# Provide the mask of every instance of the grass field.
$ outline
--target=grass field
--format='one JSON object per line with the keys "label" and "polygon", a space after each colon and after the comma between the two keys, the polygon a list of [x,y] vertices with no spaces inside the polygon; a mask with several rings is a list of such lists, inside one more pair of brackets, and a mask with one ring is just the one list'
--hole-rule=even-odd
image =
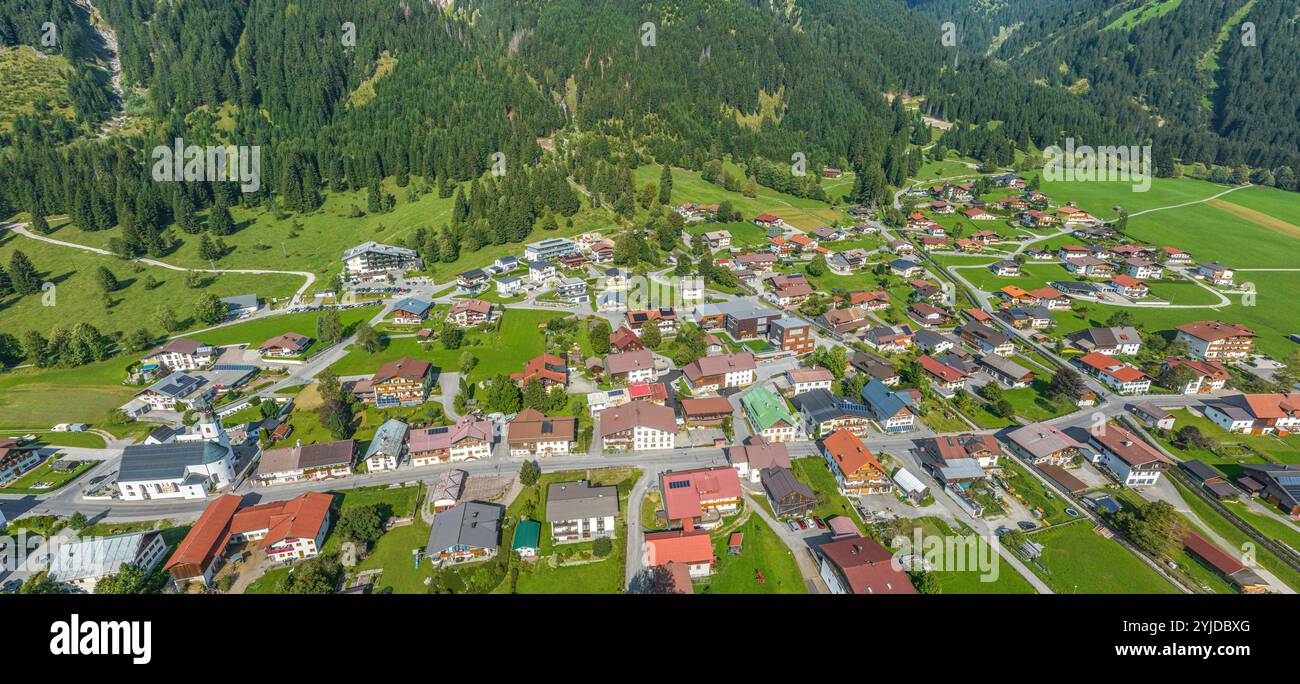
{"label": "grass field", "polygon": [[[324,312],[305,312],[270,316],[255,320],[222,327],[194,336],[207,344],[218,346],[239,344],[258,345],[267,340],[288,332],[295,332],[315,338],[317,331],[317,322]],[[350,335],[359,323],[370,320],[379,311],[379,307],[361,307],[339,311],[340,320],[343,325],[345,335]],[[309,355],[319,350],[319,343],[315,343],[307,350]]]}
{"label": "grass field", "polygon": [[1189,491],[1177,479],[1170,479],[1196,516],[1216,533],[1234,547],[1238,549],[1255,548],[1255,561],[1293,589],[1300,590],[1300,574],[1279,559],[1269,551],[1256,545],[1247,536],[1219,514],[1197,496]]}
{"label": "grass field", "polygon": [[[49,465],[57,458],[53,456],[21,477],[0,488],[0,493],[15,494],[42,494],[51,492],[61,488],[74,480],[83,473],[96,465],[99,461],[81,461],[73,470],[65,472],[53,470]],[[37,487],[38,483],[49,485],[42,487]]]}
{"label": "grass field", "polygon": [[[21,251],[31,259],[43,282],[54,283],[55,290],[24,297],[13,295],[0,300],[0,328],[21,337],[22,332],[33,329],[47,335],[55,325],[69,326],[82,321],[90,323],[106,334],[129,333],[142,327],[157,335],[165,333],[154,321],[154,313],[164,304],[169,307],[185,329],[200,326],[193,318],[194,309],[202,296],[209,293],[222,297],[254,293],[265,300],[292,295],[303,282],[301,277],[284,275],[228,274],[203,274],[203,287],[192,289],[186,286],[184,273],[155,267],[148,267],[116,258],[30,239],[6,232],[0,234],[0,262],[7,267],[15,251]],[[113,305],[107,306],[96,276],[99,266],[104,266],[114,273],[123,287],[109,295]],[[151,290],[146,288],[145,283],[150,276],[161,284]]]}
{"label": "grass field", "polygon": [[20,437],[35,433],[36,443],[44,446],[61,447],[106,448],[105,440],[100,435],[92,432],[65,432],[14,430],[0,430],[0,438]]}
{"label": "grass field", "polygon": [[1045,550],[1039,560],[1047,569],[1046,573],[1031,565],[1055,593],[1074,594],[1167,594],[1178,593],[1178,589],[1115,541],[1106,539],[1095,533],[1087,522],[1083,522],[1047,530],[1031,535],[1031,539],[1043,545]]}
{"label": "grass field", "polygon": [[839,493],[835,479],[822,458],[818,457],[792,459],[791,466],[797,479],[809,485],[814,491],[817,497],[817,503],[813,512],[815,516],[825,519],[834,516],[844,516],[851,520],[862,532],[862,526],[848,499]]}
{"label": "grass field", "polygon": [[1005,457],[998,462],[1003,471],[1003,477],[1016,495],[1023,499],[1023,503],[1032,509],[1039,509],[1043,514],[1040,520],[1050,525],[1059,524],[1075,519],[1064,512],[1070,504],[1052,493],[1044,483],[1028,472],[1022,464],[1010,457]]}
{"label": "grass field", "polygon": [[[751,513],[745,523],[738,528],[725,527],[723,532],[713,534],[714,554],[719,560],[713,575],[696,585],[697,593],[724,594],[806,594],[807,590],[793,553],[773,530],[756,514]],[[728,552],[728,542],[731,532],[741,532],[744,536],[741,554],[732,556]],[[761,584],[757,579],[760,571],[764,580]]]}
{"label": "grass field", "polygon": [[75,111],[68,90],[68,81],[73,68],[63,55],[46,55],[29,46],[20,45],[15,47],[0,49],[0,91],[6,94],[0,102],[0,131],[10,131],[16,116],[20,114],[40,114],[57,116],[72,122],[75,117]]}
{"label": "grass field", "polygon": [[[948,565],[948,569],[944,569],[945,561],[941,553],[931,553],[926,556],[931,566],[930,574],[938,583],[943,594],[1032,594],[1037,593],[1031,584],[1014,569],[1005,563],[997,553],[988,547],[988,542],[980,538],[979,559],[994,558],[996,575],[992,571],[985,573],[972,564],[969,557],[964,557],[959,565],[955,558]],[[969,528],[958,533],[943,519],[932,517],[923,517],[910,521],[913,528],[920,528],[923,538],[937,537],[944,538],[960,534],[971,534]],[[912,543],[914,533],[911,528],[899,531]]]}

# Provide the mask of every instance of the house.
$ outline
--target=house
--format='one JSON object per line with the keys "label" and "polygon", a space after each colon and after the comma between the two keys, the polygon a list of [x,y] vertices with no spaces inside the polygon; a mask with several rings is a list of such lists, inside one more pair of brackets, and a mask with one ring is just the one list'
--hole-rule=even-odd
{"label": "house", "polygon": [[671,408],[646,401],[633,401],[627,404],[603,410],[599,416],[598,434],[601,438],[603,449],[610,451],[642,451],[674,448],[677,429],[675,414]]}
{"label": "house", "polygon": [[230,525],[242,501],[241,497],[227,494],[217,498],[205,508],[163,567],[169,574],[174,584],[178,587],[191,581],[197,581],[205,586],[209,585],[223,557],[224,551],[230,536]]}
{"label": "house", "polygon": [[743,387],[753,384],[756,378],[756,365],[753,353],[747,351],[725,355],[702,357],[688,364],[682,371],[692,392],[705,394],[719,392],[725,389]]}
{"label": "house", "polygon": [[552,261],[580,251],[579,245],[572,240],[565,238],[550,238],[525,245],[524,252],[524,260],[531,262]]}
{"label": "house", "polygon": [[435,513],[440,513],[456,505],[464,490],[464,486],[467,475],[466,471],[457,469],[450,469],[440,473],[430,489],[428,497]]}
{"label": "house", "polygon": [[887,472],[857,435],[848,430],[842,429],[833,432],[819,442],[819,448],[837,482],[839,493],[850,497],[889,492],[892,488],[892,483]]}
{"label": "house", "polygon": [[639,351],[644,349],[644,344],[638,335],[629,328],[625,326],[621,326],[609,335],[610,347],[620,352],[624,352]]}
{"label": "house", "polygon": [[737,470],[727,465],[679,471],[668,471],[660,474],[659,481],[665,515],[669,522],[709,529],[721,524],[723,517],[735,514],[738,510],[743,496]]}
{"label": "house", "polygon": [[841,429],[846,429],[860,436],[867,436],[872,415],[866,405],[833,395],[828,389],[819,388],[795,396],[791,401],[803,423],[806,433],[815,439]]}
{"label": "house", "polygon": [[783,312],[760,306],[752,298],[732,300],[716,304],[702,304],[696,307],[700,327],[707,329],[724,329],[731,338],[735,340],[766,337],[770,322],[784,318]]}
{"label": "house", "polygon": [[946,327],[952,324],[953,318],[948,312],[927,302],[918,302],[908,307],[907,316],[919,325],[932,328],[941,327]]}
{"label": "house", "polygon": [[1107,285],[1113,288],[1120,294],[1130,299],[1139,299],[1144,298],[1149,295],[1150,289],[1146,283],[1131,276],[1125,274],[1121,274],[1114,277],[1108,281]]}
{"label": "house", "polygon": [[842,309],[829,309],[816,319],[820,325],[842,335],[851,333],[872,323],[864,309],[854,306]]}
{"label": "house", "polygon": [[962,459],[972,459],[981,469],[989,469],[997,467],[998,461],[1002,454],[1002,449],[994,436],[987,434],[942,435],[921,441],[921,454],[924,460],[934,463],[945,463]]}
{"label": "house", "polygon": [[442,564],[452,564],[483,560],[496,556],[501,524],[504,510],[503,506],[474,501],[459,504],[434,516],[424,554],[427,558]]}
{"label": "house", "polygon": [[[706,530],[683,529],[649,533],[645,534],[646,565],[653,567],[665,566],[669,568],[680,567],[686,568],[687,582],[691,579],[706,577],[711,574],[714,557],[710,533]],[[684,587],[675,590],[680,593],[691,593]],[[674,575],[674,585],[683,582]]]}
{"label": "house", "polygon": [[1155,485],[1162,473],[1173,463],[1160,452],[1124,428],[1111,424],[1106,424],[1100,430],[1091,430],[1089,444],[1096,449],[1100,462],[1115,474],[1124,485],[1130,487]]}
{"label": "house", "polygon": [[983,353],[992,353],[1004,356],[1009,356],[1014,353],[1015,348],[1010,338],[1006,335],[986,325],[973,321],[969,321],[956,329],[956,333],[960,336],[962,340]]}
{"label": "house", "polygon": [[980,358],[979,363],[991,377],[1009,388],[1020,388],[1029,387],[1033,382],[1035,375],[1032,371],[1001,355],[994,353],[987,353]]}
{"label": "house", "polygon": [[1268,583],[1240,560],[1194,531],[1188,530],[1183,533],[1181,540],[1186,553],[1199,560],[1245,594],[1253,594],[1266,593],[1269,589]]}
{"label": "house", "polygon": [[38,448],[26,449],[13,446],[0,447],[0,486],[14,480],[36,467],[45,460]]}
{"label": "house", "polygon": [[1022,222],[1031,227],[1044,227],[1054,225],[1058,219],[1054,215],[1038,210],[1028,210],[1021,215]]}
{"label": "house", "polygon": [[832,594],[917,594],[905,570],[896,563],[893,553],[871,538],[858,536],[822,544],[817,550],[819,558],[819,572]]}
{"label": "house", "polygon": [[885,326],[872,329],[863,334],[861,338],[863,342],[876,351],[883,353],[896,353],[905,351],[913,346],[913,332],[909,326]]}
{"label": "house", "polygon": [[524,282],[520,277],[514,276],[506,276],[494,280],[496,291],[498,295],[507,297],[519,294],[524,291]]}
{"label": "house", "polygon": [[788,275],[782,274],[769,277],[766,282],[771,291],[767,295],[780,306],[785,307],[797,306],[807,299],[814,291],[804,275],[798,274]]}
{"label": "house", "polygon": [[1050,251],[1044,248],[1038,247],[1030,247],[1023,252],[1029,260],[1040,261],[1049,261],[1054,259],[1055,255]]}
{"label": "house", "polygon": [[1259,484],[1259,497],[1264,501],[1278,507],[1293,519],[1300,519],[1300,466],[1293,464],[1280,465],[1274,464],[1258,464],[1242,463],[1243,476],[1240,481],[1249,478]]}
{"label": "house", "polygon": [[1125,260],[1125,274],[1133,278],[1140,280],[1147,280],[1160,279],[1164,270],[1159,264],[1143,258],[1135,257],[1131,257]]}
{"label": "house", "polygon": [[994,274],[1000,277],[1014,277],[1022,275],[1022,270],[1020,264],[1013,260],[1001,260],[992,263],[988,267]]}
{"label": "house", "polygon": [[971,209],[967,209],[961,212],[965,217],[971,220],[978,221],[996,220],[997,216],[981,208],[973,208]]}
{"label": "house", "polygon": [[400,272],[422,268],[423,264],[415,250],[369,241],[345,251],[342,256],[345,277],[350,280],[365,280],[384,276],[391,272]]}
{"label": "house", "polygon": [[547,489],[546,510],[546,520],[550,524],[552,539],[557,543],[566,543],[588,541],[598,538],[613,538],[617,536],[615,522],[618,511],[619,494],[616,486],[591,486],[588,481],[552,482]]}
{"label": "house", "polygon": [[1093,352],[1072,361],[1084,372],[1101,381],[1119,394],[1144,394],[1150,389],[1151,378],[1131,364],[1120,361],[1111,356],[1097,352]]}
{"label": "house", "polygon": [[471,298],[455,301],[450,308],[446,317],[446,321],[453,323],[459,327],[466,328],[477,326],[487,322],[491,319],[492,304],[483,300]]}
{"label": "house", "polygon": [[569,454],[575,445],[576,435],[576,418],[567,416],[549,417],[532,408],[526,408],[514,417],[508,424],[508,443],[511,456],[525,456],[544,457]]}
{"label": "house", "polygon": [[412,466],[419,467],[436,464],[486,458],[491,455],[495,432],[493,421],[478,418],[471,414],[460,417],[454,425],[411,430],[406,445]]}
{"label": "house", "polygon": [[924,268],[916,262],[905,259],[896,259],[889,262],[889,269],[891,274],[900,277],[910,278],[924,274]]}
{"label": "house", "polygon": [[1142,344],[1140,333],[1134,328],[1129,326],[1119,327],[1088,328],[1067,336],[1067,340],[1075,347],[1087,353],[1097,353],[1110,356],[1117,355],[1133,356],[1139,354]]}
{"label": "house", "polygon": [[725,451],[728,461],[737,472],[738,477],[758,484],[761,480],[761,471],[770,468],[790,468],[790,459],[788,449],[784,443],[769,443],[759,439],[751,439],[746,444],[728,447]]}
{"label": "house", "polygon": [[433,381],[432,365],[426,361],[410,358],[402,358],[383,365],[370,379],[370,393],[377,408],[418,405],[426,401]]}
{"label": "house", "polygon": [[520,267],[520,261],[516,256],[506,256],[498,257],[493,264],[498,273],[508,273]]}
{"label": "house", "polygon": [[796,396],[817,389],[824,389],[829,391],[834,381],[834,375],[827,369],[820,367],[804,368],[788,370],[786,375],[792,389],[792,395]]}
{"label": "house", "polygon": [[1183,470],[1190,476],[1200,483],[1203,488],[1216,498],[1220,499],[1231,498],[1240,494],[1239,490],[1233,486],[1221,472],[1203,462],[1195,460],[1186,460],[1181,463]]}
{"label": "house", "polygon": [[575,304],[588,302],[590,299],[586,282],[580,278],[574,277],[567,277],[560,280],[556,288],[556,296],[561,299]]}
{"label": "house", "polygon": [[397,302],[388,312],[389,319],[394,323],[400,325],[418,325],[426,319],[433,306],[431,302],[415,298],[408,297]]}
{"label": "house", "polygon": [[488,274],[481,269],[477,269],[468,270],[457,275],[457,286],[461,292],[467,292],[471,293],[476,292],[485,285],[489,279]]}
{"label": "house", "polygon": [[371,473],[391,470],[395,470],[402,463],[408,434],[408,427],[406,423],[396,419],[390,419],[381,424],[377,430],[361,460],[366,467],[366,471]]}
{"label": "house", "polygon": [[645,349],[638,351],[634,351],[617,354],[612,354],[606,357],[605,367],[609,378],[613,381],[625,383],[646,382],[654,380],[657,375],[653,356],[651,352]]}
{"label": "house", "polygon": [[884,359],[864,352],[854,352],[850,359],[850,367],[856,371],[864,373],[888,386],[895,386],[900,380],[899,375],[893,365]]}
{"label": "house", "polygon": [[675,337],[677,330],[677,313],[672,307],[662,307],[657,309],[641,310],[631,310],[626,312],[626,326],[640,334],[646,325],[652,325],[658,328],[662,339]]}
{"label": "house", "polygon": [[927,355],[924,355],[918,358],[918,363],[934,384],[948,393],[964,388],[969,375],[964,369],[948,365]]}
{"label": "house", "polygon": [[299,443],[294,446],[267,450],[259,461],[253,477],[260,485],[275,485],[293,482],[329,479],[350,476],[357,453],[357,442],[349,439],[325,443],[303,445]]}
{"label": "house", "polygon": [[207,367],[215,360],[217,349],[196,340],[179,338],[171,340],[151,352],[141,360],[142,365],[157,364],[171,372],[195,370]]}
{"label": "house", "polygon": [[127,565],[132,565],[149,575],[164,559],[169,548],[160,531],[150,531],[84,539],[69,539],[52,545],[52,551],[50,555],[48,577],[51,581],[71,586],[82,592],[93,594],[99,582],[104,578],[115,576]]}
{"label": "house", "polygon": [[912,430],[915,425],[915,415],[912,410],[912,400],[909,394],[890,391],[880,380],[874,378],[862,389],[861,394],[875,422],[886,432],[903,432]]}
{"label": "house", "polygon": [[1244,394],[1206,400],[1203,407],[1204,416],[1229,432],[1245,434],[1274,434],[1285,435],[1295,431],[1300,424],[1300,393],[1276,394]]}
{"label": "house", "polygon": [[[811,325],[798,318],[781,318],[768,322],[766,337],[768,342],[776,349],[798,355],[812,352],[816,344],[816,339],[813,334]],[[710,354],[717,353],[710,350]]]}
{"label": "house", "polygon": [[1115,276],[1116,270],[1112,264],[1092,256],[1084,256],[1080,258],[1074,258],[1063,262],[1066,270],[1084,277],[1095,278],[1109,278]]}
{"label": "house", "polygon": [[1170,246],[1162,247],[1166,260],[1166,264],[1187,265],[1193,261],[1192,255],[1186,251]]}
{"label": "house", "polygon": [[705,232],[701,237],[711,250],[715,251],[720,249],[729,248],[732,243],[732,237],[729,231],[723,230]]}
{"label": "house", "polygon": [[768,442],[787,442],[796,439],[798,432],[798,421],[790,413],[784,400],[767,388],[759,386],[741,395],[741,403],[755,432]]}
{"label": "house", "polygon": [[1090,257],[1090,252],[1087,247],[1080,245],[1064,245],[1058,249],[1057,253],[1060,259],[1067,264],[1073,261],[1079,261]]}
{"label": "house", "polygon": [[531,261],[528,266],[529,278],[533,283],[540,285],[559,278],[559,272],[555,264],[549,261]]}
{"label": "house", "polygon": [[1189,360],[1174,358],[1166,358],[1163,363],[1166,372],[1178,367],[1186,367],[1192,370],[1194,376],[1182,389],[1182,394],[1189,394],[1208,393],[1224,389],[1231,376],[1228,370],[1221,364],[1215,361],[1195,360]]}
{"label": "house", "polygon": [[535,559],[540,545],[541,526],[539,522],[525,519],[520,521],[515,527],[511,549],[522,559]]}
{"label": "house", "polygon": [[261,548],[270,560],[283,562],[314,557],[319,554],[330,526],[333,494],[310,492],[293,499],[241,508],[232,517],[229,524],[229,545],[242,545],[246,548]]}
{"label": "house", "polygon": [[939,354],[952,350],[960,344],[960,340],[949,333],[923,329],[917,331],[913,338],[914,344],[929,354]]}
{"label": "house", "polygon": [[727,398],[719,396],[713,396],[704,398],[683,398],[679,400],[682,411],[682,417],[688,426],[720,426],[733,415],[733,408]]}
{"label": "house", "polygon": [[1231,287],[1234,283],[1234,271],[1217,262],[1206,262],[1194,266],[1191,270],[1192,275],[1196,277],[1204,280],[1216,286],[1227,287]]}
{"label": "house", "polygon": [[1007,322],[1017,329],[1041,329],[1049,327],[1053,324],[1053,317],[1049,310],[1042,306],[1022,307],[1017,306],[1001,310],[997,313],[998,317]]}
{"label": "house", "polygon": [[828,259],[828,266],[833,270],[839,272],[856,271],[866,267],[871,253],[864,249],[858,248],[853,248],[846,250],[833,253]]}
{"label": "house", "polygon": [[135,395],[135,399],[144,403],[154,410],[165,411],[175,410],[178,404],[189,409],[205,404],[217,394],[217,390],[202,377],[185,372],[176,372],[161,379]]}
{"label": "house", "polygon": [[557,389],[563,391],[568,385],[568,368],[566,362],[561,357],[551,354],[542,354],[525,362],[523,372],[511,374],[511,379],[522,388],[532,381],[539,381],[548,392]]}
{"label": "house", "polygon": [[1172,430],[1177,418],[1167,410],[1148,401],[1133,405],[1130,409],[1136,417],[1149,427],[1165,430]]}
{"label": "house", "polygon": [[1034,303],[1047,309],[1053,311],[1070,309],[1070,299],[1063,293],[1054,287],[1046,286],[1034,290],[1028,291],[1028,295],[1033,298]]}
{"label": "house", "polygon": [[779,517],[811,515],[817,501],[816,495],[811,487],[795,478],[793,472],[787,467],[771,467],[761,470],[760,481],[767,495],[774,514]]}
{"label": "house", "polygon": [[784,227],[785,223],[783,219],[769,214],[761,214],[753,218],[753,224],[759,227],[766,228],[775,228]]}
{"label": "house", "polygon": [[279,358],[294,357],[303,355],[315,340],[310,337],[293,332],[288,332],[263,342],[258,348],[259,355],[263,358]]}
{"label": "house", "polygon": [[1176,328],[1175,340],[1188,344],[1191,358],[1208,360],[1227,359],[1243,359],[1255,353],[1255,333],[1244,326],[1213,321],[1198,321],[1181,325]]}
{"label": "house", "polygon": [[217,418],[211,412],[202,414],[198,427],[199,438],[160,444],[144,444],[127,446],[123,449],[116,480],[121,500],[126,501],[171,498],[204,499],[210,490],[225,488],[234,482],[236,457],[228,436]]}
{"label": "house", "polygon": [[848,302],[850,306],[856,307],[860,307],[868,311],[877,311],[889,308],[890,304],[890,296],[888,292],[884,291],[853,291],[848,294]]}
{"label": "house", "polygon": [[888,246],[890,251],[901,256],[907,256],[913,254],[915,251],[915,247],[908,241],[900,239],[889,241]]}
{"label": "house", "polygon": [[1059,466],[1067,465],[1080,455],[1080,450],[1083,446],[1056,427],[1047,423],[1033,423],[1013,430],[1006,435],[1010,451],[1021,458],[1036,465],[1049,464]]}
{"label": "house", "polygon": [[766,272],[771,270],[775,265],[777,261],[777,256],[770,252],[747,253],[736,257],[734,261],[738,270],[752,270],[756,272]]}

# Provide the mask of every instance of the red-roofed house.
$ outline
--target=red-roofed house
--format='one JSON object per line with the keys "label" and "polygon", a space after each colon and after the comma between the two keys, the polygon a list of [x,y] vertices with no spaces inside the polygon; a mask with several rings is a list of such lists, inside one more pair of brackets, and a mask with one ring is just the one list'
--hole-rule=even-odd
{"label": "red-roofed house", "polygon": [[1128,487],[1156,485],[1161,474],[1170,467],[1171,461],[1157,450],[1126,429],[1112,424],[1106,424],[1099,430],[1092,431],[1090,443],[1098,452],[1098,461],[1109,469]]}
{"label": "red-roofed house", "polygon": [[1093,352],[1074,360],[1082,371],[1096,378],[1120,394],[1138,394],[1145,393],[1150,389],[1151,378],[1134,366],[1109,355],[1098,352]]}
{"label": "red-roofed house", "polygon": [[1175,340],[1185,342],[1189,347],[1191,357],[1199,359],[1244,358],[1255,352],[1255,333],[1246,327],[1214,321],[1197,321],[1178,326]]}
{"label": "red-roofed house", "polygon": [[710,536],[707,530],[674,530],[670,531],[648,533],[645,535],[646,563],[652,567],[671,564],[687,566],[690,578],[706,577],[711,573],[714,556]]}
{"label": "red-roofed house", "polygon": [[742,494],[737,469],[725,466],[666,472],[660,475],[660,486],[666,518],[671,522],[681,522],[685,525],[712,528],[721,523],[723,516],[735,514],[738,510]]}
{"label": "red-roofed house", "polygon": [[895,566],[892,553],[873,539],[862,537],[852,537],[826,543],[818,548],[820,559],[820,574],[833,594],[917,594],[904,569]]}
{"label": "red-roofed house", "polygon": [[931,376],[933,382],[940,387],[949,391],[955,391],[963,388],[969,375],[967,371],[943,363],[925,354],[918,359],[918,363],[925,372]]}
{"label": "red-roofed house", "polygon": [[281,561],[310,558],[318,554],[329,528],[332,495],[314,492],[310,492],[291,500],[247,507],[238,511],[231,521],[229,543],[256,542],[270,558]]}
{"label": "red-roofed house", "polygon": [[1231,376],[1228,370],[1218,362],[1210,361],[1189,360],[1174,358],[1167,358],[1164,362],[1165,369],[1172,369],[1180,366],[1190,368],[1196,376],[1188,382],[1181,391],[1185,394],[1191,394],[1206,393],[1224,389]]}
{"label": "red-roofed house", "polygon": [[514,373],[511,377],[520,387],[524,387],[529,381],[538,380],[549,391],[558,388],[562,391],[568,386],[568,370],[565,361],[560,357],[550,354],[542,354],[526,362],[522,373]]}
{"label": "red-roofed house", "polygon": [[198,581],[207,586],[215,573],[228,539],[230,524],[243,499],[239,496],[228,494],[217,498],[207,506],[164,566],[177,586],[192,581]]}
{"label": "red-roofed house", "polygon": [[885,493],[891,490],[892,485],[887,472],[863,442],[848,429],[839,429],[829,435],[820,442],[820,448],[829,467],[836,478],[840,492],[846,496],[859,496],[868,494]]}

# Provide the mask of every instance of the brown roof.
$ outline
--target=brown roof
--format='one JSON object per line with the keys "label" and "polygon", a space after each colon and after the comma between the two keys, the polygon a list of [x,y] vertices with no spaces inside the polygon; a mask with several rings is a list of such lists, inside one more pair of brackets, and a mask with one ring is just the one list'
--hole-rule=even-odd
{"label": "brown roof", "polygon": [[271,474],[301,469],[306,470],[351,464],[355,450],[355,441],[350,439],[318,444],[298,445],[291,447],[267,450],[263,453],[257,468],[257,475]]}
{"label": "brown roof", "polygon": [[726,397],[710,397],[708,398],[683,398],[680,403],[685,416],[708,416],[732,413],[733,408]]}
{"label": "brown roof", "polygon": [[301,351],[310,346],[312,339],[304,335],[292,332],[288,332],[268,340],[258,347],[262,350],[281,348],[289,349],[295,351]]}
{"label": "brown roof", "polygon": [[516,415],[509,423],[508,439],[512,442],[558,441],[574,441],[576,437],[576,417],[547,417],[536,409],[528,408]]}
{"label": "brown roof", "polygon": [[824,368],[818,367],[813,368],[808,368],[792,370],[788,372],[792,382],[797,383],[819,382],[826,381],[833,381],[834,377],[830,371]]}
{"label": "brown roof", "polygon": [[606,368],[607,372],[614,375],[627,373],[638,370],[655,367],[652,353],[648,349],[630,352],[606,356]]}
{"label": "brown roof", "polygon": [[700,379],[724,374],[730,372],[736,372],[756,369],[753,353],[747,351],[732,354],[702,357],[688,364],[683,371],[688,380],[694,382]]}
{"label": "brown roof", "polygon": [[421,379],[428,375],[432,367],[429,362],[411,358],[403,358],[385,364],[375,373],[371,380],[375,384],[386,382],[396,378],[413,379]]}
{"label": "brown roof", "polygon": [[178,338],[169,341],[165,344],[157,348],[151,355],[166,353],[194,354],[201,348],[205,346],[202,342],[190,339]]}
{"label": "brown roof", "polygon": [[260,543],[263,548],[287,539],[314,539],[325,525],[333,499],[333,495],[314,492],[310,492],[290,500],[248,507],[237,512],[230,525],[230,533],[245,533],[263,530],[269,530]]}
{"label": "brown roof", "polygon": [[606,409],[600,413],[600,424],[599,429],[602,437],[625,431],[637,426],[647,427],[670,433],[676,433],[677,429],[674,411],[668,407],[649,402],[639,402],[635,401],[622,406]]}
{"label": "brown roof", "polygon": [[1087,484],[1083,482],[1059,466],[1044,463],[1038,466],[1041,471],[1051,479],[1071,493],[1077,493],[1085,491],[1089,488]]}
{"label": "brown roof", "polygon": [[1178,326],[1177,330],[1202,340],[1209,341],[1216,341],[1233,337],[1256,337],[1255,333],[1246,327],[1232,324],[1228,324],[1216,321],[1197,321]]}
{"label": "brown roof", "polygon": [[823,544],[819,550],[827,559],[842,571],[853,594],[917,594],[906,573],[893,567],[893,554],[874,540],[866,537],[855,537]]}
{"label": "brown roof", "polygon": [[1206,562],[1225,575],[1231,575],[1246,568],[1242,562],[1197,533],[1189,530],[1184,535],[1181,540],[1186,549]]}
{"label": "brown roof", "polygon": [[230,524],[242,500],[240,496],[228,494],[218,498],[208,505],[181,542],[164,567],[169,568],[182,564],[196,565],[203,569],[224,547],[228,538]]}
{"label": "brown roof", "polygon": [[822,440],[822,447],[838,465],[842,473],[847,474],[856,473],[865,466],[870,465],[879,470],[883,470],[880,464],[864,443],[858,437],[848,430],[840,428]]}

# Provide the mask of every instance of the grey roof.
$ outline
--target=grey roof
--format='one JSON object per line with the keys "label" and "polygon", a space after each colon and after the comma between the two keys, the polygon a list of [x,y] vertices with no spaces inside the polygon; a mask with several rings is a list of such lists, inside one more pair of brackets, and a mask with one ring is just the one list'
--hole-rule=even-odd
{"label": "grey roof", "polygon": [[755,318],[765,316],[782,317],[781,313],[760,304],[748,298],[742,298],[711,304],[703,304],[697,307],[697,312],[702,315],[707,315],[715,311],[739,319]]}
{"label": "grey roof", "polygon": [[229,309],[234,310],[248,308],[258,308],[258,299],[256,294],[247,294],[232,297],[222,298],[220,301],[228,306]]}
{"label": "grey roof", "polygon": [[985,355],[979,360],[983,365],[996,372],[1005,376],[1017,379],[1021,378],[1032,373],[1032,371],[1009,359],[998,354],[990,353]]}
{"label": "grey roof", "polygon": [[795,478],[790,468],[781,467],[771,467],[760,470],[760,480],[772,500],[779,500],[792,493],[799,495],[802,499],[816,500],[816,496],[811,487]]}
{"label": "grey roof", "polygon": [[870,417],[867,407],[835,396],[829,391],[823,388],[817,388],[792,397],[791,401],[797,411],[808,416],[813,423],[818,424],[846,416],[868,418]]}
{"label": "grey roof", "polygon": [[911,406],[910,396],[904,394],[893,392],[879,380],[873,378],[861,391],[861,396],[871,407],[874,413],[881,419],[887,419],[896,415],[906,408]]}
{"label": "grey roof", "polygon": [[927,329],[922,329],[915,332],[913,337],[913,341],[927,351],[934,349],[939,343],[946,342],[953,346],[958,346],[960,341],[951,334]]}
{"label": "grey roof", "polygon": [[182,429],[172,427],[165,425],[161,425],[152,431],[147,437],[152,438],[159,442],[165,442],[173,438],[177,435],[183,433]]}
{"label": "grey roof", "polygon": [[416,314],[421,315],[428,311],[433,306],[431,302],[426,301],[416,298],[408,297],[399,301],[394,305],[392,311],[400,310]]}
{"label": "grey roof", "polygon": [[347,260],[362,253],[372,252],[412,258],[418,254],[415,251],[410,249],[383,244],[372,241],[367,242],[347,250],[343,253],[342,260]]}
{"label": "grey roof", "polygon": [[462,503],[436,515],[431,526],[425,554],[434,555],[459,546],[482,549],[493,549],[497,546],[504,509],[500,505],[475,502]]}
{"label": "grey roof", "polygon": [[884,359],[868,353],[859,351],[854,353],[850,360],[850,364],[856,369],[867,373],[873,377],[882,381],[897,376],[897,371],[891,363]]}
{"label": "grey roof", "polygon": [[599,486],[593,487],[586,481],[552,483],[548,488],[546,518],[548,522],[553,522],[618,515],[618,492],[616,486]]}
{"label": "grey roof", "polygon": [[889,262],[889,267],[894,269],[903,270],[909,270],[912,268],[920,267],[919,263],[906,259],[896,259]]}
{"label": "grey roof", "polygon": [[407,434],[408,427],[406,423],[396,419],[389,419],[378,428],[374,437],[367,448],[364,458],[368,459],[373,456],[380,454],[387,456],[397,457],[400,453]]}
{"label": "grey roof", "polygon": [[1095,346],[1105,347],[1120,346],[1128,344],[1141,344],[1141,338],[1137,330],[1132,327],[1110,327],[1088,328],[1069,335],[1067,339],[1074,341],[1086,341]]}
{"label": "grey roof", "polygon": [[1222,479],[1226,476],[1203,462],[1196,460],[1182,461],[1183,468],[1203,482],[1216,479]]}
{"label": "grey roof", "polygon": [[175,399],[183,399],[193,393],[207,382],[204,379],[188,373],[181,372],[171,374],[148,387],[146,391],[151,391]]}
{"label": "grey roof", "polygon": [[1165,409],[1149,401],[1137,404],[1134,408],[1156,420],[1160,420],[1174,417],[1172,413]]}
{"label": "grey roof", "polygon": [[216,442],[188,441],[151,445],[128,445],[123,451],[117,482],[131,482],[176,479],[183,478],[188,467],[213,463],[227,457],[228,450]]}
{"label": "grey roof", "polygon": [[945,461],[945,465],[938,468],[942,479],[946,482],[975,478],[979,479],[986,476],[976,459],[970,458],[959,458]]}
{"label": "grey roof", "polygon": [[135,562],[140,552],[150,544],[159,532],[151,531],[65,542],[54,544],[54,552],[51,557],[49,574],[51,579],[61,582],[70,582],[116,574],[122,565]]}

